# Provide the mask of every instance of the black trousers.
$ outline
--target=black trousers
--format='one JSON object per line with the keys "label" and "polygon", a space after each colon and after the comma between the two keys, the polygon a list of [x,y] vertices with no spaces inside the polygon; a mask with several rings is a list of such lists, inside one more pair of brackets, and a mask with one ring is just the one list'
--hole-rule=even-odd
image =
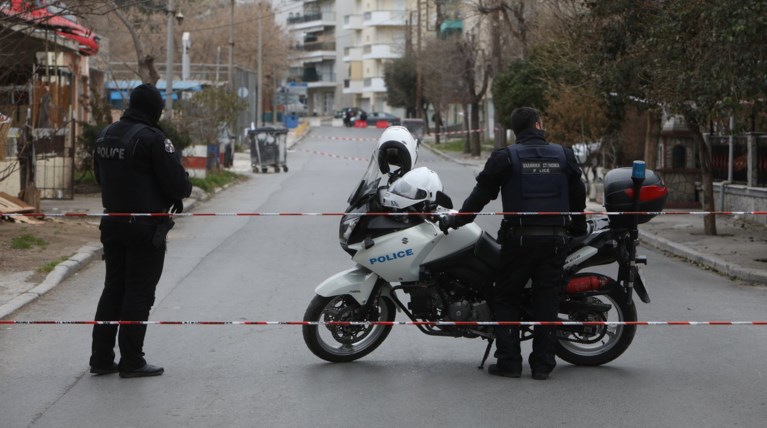
{"label": "black trousers", "polygon": [[[519,321],[522,292],[528,280],[532,279],[532,321],[553,321],[557,319],[560,286],[566,254],[566,237],[522,237],[522,243],[518,237],[510,237],[503,242],[501,254],[502,268],[496,283],[493,307],[494,315],[497,321]],[[534,326],[533,350],[529,358],[530,367],[535,372],[549,373],[555,368],[555,348],[556,344],[555,327],[547,326]],[[520,331],[518,327],[499,326],[496,330],[496,339],[497,349],[495,355],[501,368],[511,370],[520,370],[522,365],[520,342]]]}
{"label": "black trousers", "polygon": [[[103,291],[96,310],[95,320],[121,320],[146,321],[155,299],[155,291],[163,270],[165,251],[164,242],[161,249],[152,244],[157,225],[149,223],[139,223],[116,221],[104,217],[100,227],[106,267],[106,276]],[[144,358],[143,345],[147,325],[95,325],[92,334],[92,352],[90,360],[91,367],[110,367],[115,358],[114,348],[117,335],[121,358],[119,364],[121,370],[129,370],[143,367],[146,363]]]}

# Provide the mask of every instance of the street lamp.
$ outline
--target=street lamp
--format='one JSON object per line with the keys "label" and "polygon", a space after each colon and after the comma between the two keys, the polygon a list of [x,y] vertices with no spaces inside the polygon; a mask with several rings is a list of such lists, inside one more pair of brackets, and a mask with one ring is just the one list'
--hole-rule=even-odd
{"label": "street lamp", "polygon": [[172,115],[173,103],[173,80],[174,46],[173,41],[174,23],[174,19],[181,25],[185,16],[180,12],[175,11],[173,7],[173,0],[168,0],[167,19],[167,35],[166,58],[166,92],[165,109]]}

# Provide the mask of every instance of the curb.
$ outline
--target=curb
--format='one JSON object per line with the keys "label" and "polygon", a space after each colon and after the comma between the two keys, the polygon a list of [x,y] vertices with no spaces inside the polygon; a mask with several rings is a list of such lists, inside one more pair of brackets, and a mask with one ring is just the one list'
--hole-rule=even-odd
{"label": "curb", "polygon": [[30,290],[14,298],[0,307],[0,318],[6,317],[46,293],[77,272],[96,258],[101,256],[103,252],[103,247],[99,242],[94,242],[80,248],[76,254],[67,260],[57,265],[46,277],[44,281]]}
{"label": "curb", "polygon": [[430,144],[423,141],[420,144],[429,150],[441,157],[445,159],[461,165],[468,166],[479,166],[478,163],[473,162],[469,162],[458,159],[456,159],[449,155],[434,147]]}
{"label": "curb", "polygon": [[660,250],[682,258],[690,263],[702,265],[714,271],[724,275],[732,279],[737,279],[754,283],[767,284],[767,272],[755,269],[745,268],[739,265],[727,262],[718,258],[700,253],[686,246],[675,243],[667,239],[645,232],[639,230],[640,239],[654,249]]}
{"label": "curb", "polygon": [[[661,251],[680,258],[690,263],[699,265],[733,279],[762,284],[767,284],[767,271],[745,268],[739,265],[727,262],[719,258],[713,256],[700,253],[687,246],[680,244],[674,242],[655,234],[644,231],[640,227],[638,231],[640,240],[651,248]],[[604,210],[602,206],[587,202],[587,211],[597,211]]]}

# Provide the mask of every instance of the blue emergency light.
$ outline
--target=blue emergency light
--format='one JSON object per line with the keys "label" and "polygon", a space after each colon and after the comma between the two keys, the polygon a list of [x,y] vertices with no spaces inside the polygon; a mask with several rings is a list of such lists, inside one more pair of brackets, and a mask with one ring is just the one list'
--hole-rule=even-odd
{"label": "blue emergency light", "polygon": [[633,160],[632,174],[632,178],[634,179],[645,180],[646,163],[643,161]]}

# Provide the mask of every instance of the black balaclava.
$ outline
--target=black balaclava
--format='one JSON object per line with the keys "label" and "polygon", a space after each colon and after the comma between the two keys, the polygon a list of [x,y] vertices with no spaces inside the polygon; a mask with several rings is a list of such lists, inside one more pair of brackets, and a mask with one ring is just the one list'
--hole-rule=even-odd
{"label": "black balaclava", "polygon": [[158,89],[153,84],[141,84],[132,90],[130,94],[129,107],[137,110],[143,112],[152,123],[157,124],[163,111],[164,102]]}

